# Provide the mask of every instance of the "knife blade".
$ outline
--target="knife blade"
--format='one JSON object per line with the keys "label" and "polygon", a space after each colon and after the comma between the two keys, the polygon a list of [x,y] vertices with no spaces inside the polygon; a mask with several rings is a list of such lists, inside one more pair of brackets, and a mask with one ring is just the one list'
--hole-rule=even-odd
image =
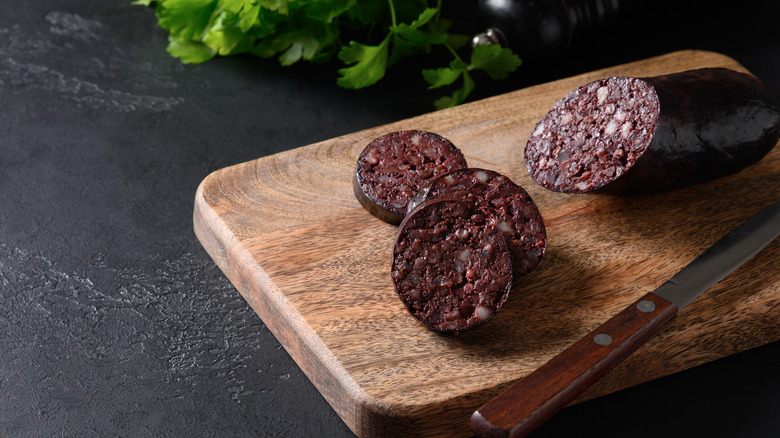
{"label": "knife blade", "polygon": [[751,258],[780,235],[780,199],[765,208],[732,230],[667,281],[655,290],[646,294],[533,372],[474,412],[470,421],[471,428],[480,438],[493,437],[522,437],[531,432],[574,399],[640,346],[669,321],[684,307],[726,276]]}

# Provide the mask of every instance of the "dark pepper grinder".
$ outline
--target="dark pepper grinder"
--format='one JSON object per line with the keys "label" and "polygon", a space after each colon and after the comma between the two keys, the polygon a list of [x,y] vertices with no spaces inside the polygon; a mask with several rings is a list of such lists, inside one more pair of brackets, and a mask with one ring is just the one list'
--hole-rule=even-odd
{"label": "dark pepper grinder", "polygon": [[510,48],[524,60],[557,60],[578,45],[597,37],[601,33],[606,31],[618,21],[623,1],[619,0],[478,0],[474,13],[473,23],[479,33],[473,39],[474,45],[496,43]]}

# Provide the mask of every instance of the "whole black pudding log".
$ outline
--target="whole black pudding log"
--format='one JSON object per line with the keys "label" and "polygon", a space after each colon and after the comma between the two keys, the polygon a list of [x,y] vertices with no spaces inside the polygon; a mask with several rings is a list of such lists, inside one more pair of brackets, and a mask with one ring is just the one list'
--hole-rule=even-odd
{"label": "whole black pudding log", "polygon": [[721,68],[707,68],[647,78],[610,77],[587,84],[571,92],[557,103],[536,126],[526,145],[525,160],[528,172],[537,183],[553,191],[571,193],[597,191],[611,193],[636,193],[659,192],[687,186],[732,174],[758,161],[775,146],[780,136],[780,102],[768,87],[751,75]]}

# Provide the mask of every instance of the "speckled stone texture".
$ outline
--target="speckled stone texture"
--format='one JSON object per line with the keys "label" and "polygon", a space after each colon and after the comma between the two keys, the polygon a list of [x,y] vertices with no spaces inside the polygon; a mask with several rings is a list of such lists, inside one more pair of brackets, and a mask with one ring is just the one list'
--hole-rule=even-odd
{"label": "speckled stone texture", "polygon": [[[357,92],[335,87],[336,64],[283,68],[274,62],[238,56],[196,66],[184,65],[166,54],[167,34],[158,28],[152,11],[125,0],[87,0],[16,2],[0,0],[0,403],[0,437],[104,437],[109,436],[172,437],[350,437],[351,433],[204,251],[192,232],[192,209],[196,186],[210,172],[230,165],[430,111],[437,93],[426,91],[417,69],[401,70],[377,87]],[[538,431],[541,436],[581,435],[618,436],[779,436],[777,413],[780,409],[779,345],[773,344],[568,409]],[[563,65],[548,65],[495,85],[478,77],[476,98],[682,48],[712,49],[731,55],[780,92],[780,45],[774,22],[779,15],[777,2],[767,0],[725,15],[695,1],[689,9],[666,14],[659,3],[625,28],[657,28],[653,20],[670,20],[661,38],[651,31],[631,50],[593,48]],[[634,416],[644,409],[658,419],[662,403],[665,417],[659,426]],[[593,420],[609,417],[612,430]]]}
{"label": "speckled stone texture", "polygon": [[323,85],[306,81],[309,71],[300,68],[289,80],[273,62],[266,68],[253,59],[227,59],[205,66],[185,66],[165,53],[166,35],[156,27],[153,11],[124,2],[79,1],[0,6],[0,137],[0,436],[351,436],[346,427],[205,252],[192,233],[192,208],[196,186],[208,173],[219,168],[387,121],[388,114],[366,114],[349,125],[324,104],[334,98],[360,109],[365,97],[331,87],[310,99],[311,88]]}

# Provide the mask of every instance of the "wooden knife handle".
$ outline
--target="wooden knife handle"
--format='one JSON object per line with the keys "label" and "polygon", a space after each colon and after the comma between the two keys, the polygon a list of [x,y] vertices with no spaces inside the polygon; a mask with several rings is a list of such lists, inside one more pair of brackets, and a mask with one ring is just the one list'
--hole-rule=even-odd
{"label": "wooden knife handle", "polygon": [[480,437],[521,437],[526,435],[568,404],[647,340],[655,332],[675,316],[678,310],[676,305],[650,292],[642,297],[587,335],[556,356],[519,382],[476,411],[471,418],[471,429]]}

